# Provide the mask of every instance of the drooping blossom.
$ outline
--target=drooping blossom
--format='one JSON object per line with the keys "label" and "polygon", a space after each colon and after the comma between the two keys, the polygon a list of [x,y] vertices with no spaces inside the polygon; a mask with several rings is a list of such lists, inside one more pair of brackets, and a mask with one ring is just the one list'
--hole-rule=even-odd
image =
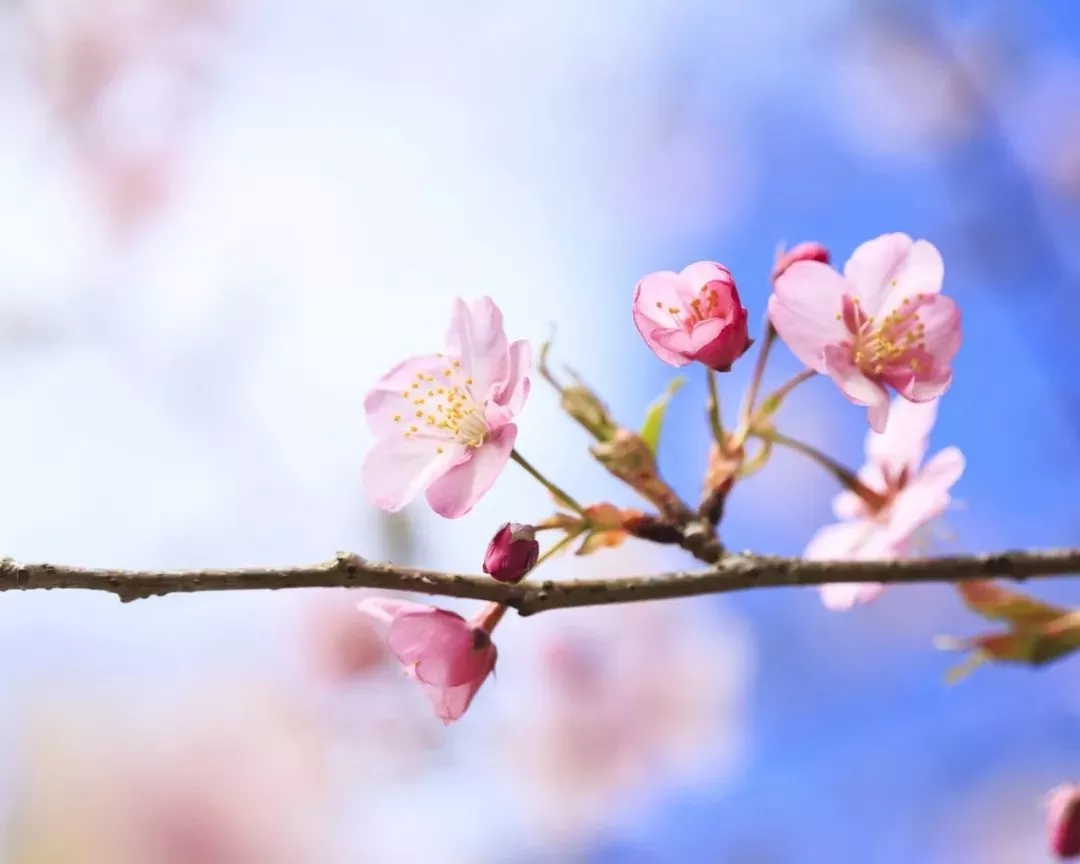
{"label": "drooping blossom", "polygon": [[[833,504],[834,514],[842,521],[821,529],[810,542],[804,554],[809,560],[886,560],[911,555],[915,535],[945,512],[951,501],[950,490],[963,473],[966,460],[957,447],[944,448],[922,465],[937,412],[938,402],[913,403],[897,397],[892,406],[884,433],[869,432],[866,441],[867,462],[856,475],[867,490],[861,495],[847,489],[837,495]],[[821,592],[826,607],[841,610],[875,599],[883,591],[883,586],[871,583],[823,585]]]}
{"label": "drooping blossom", "polygon": [[530,346],[524,339],[510,343],[504,331],[502,311],[489,297],[482,297],[471,306],[456,297],[444,353],[417,356],[403,361],[384,375],[366,396],[364,405],[368,426],[379,439],[368,454],[363,467],[363,486],[374,506],[393,512],[402,509],[424,490],[431,509],[448,519],[464,516],[491,487],[509,460],[518,432],[513,421],[529,395]]}
{"label": "drooping blossom", "polygon": [[1080,786],[1073,784],[1064,784],[1054,789],[1047,798],[1047,808],[1049,843],[1052,854],[1059,860],[1071,860],[1080,858]]}
{"label": "drooping blossom", "polygon": [[785,252],[779,252],[771,276],[773,282],[790,267],[798,261],[815,261],[828,265],[831,261],[830,254],[827,248],[820,243],[810,241],[800,243]]}
{"label": "drooping blossom", "polygon": [[799,360],[815,371],[831,376],[852,403],[867,406],[870,426],[876,432],[884,431],[890,406],[889,387],[911,402],[926,402],[941,396],[953,380],[951,363],[962,342],[960,310],[952,300],[940,294],[945,268],[939,252],[931,243],[894,232],[859,245],[845,265],[843,275],[820,261],[803,260],[793,263],[776,280],[768,311],[775,329]]}
{"label": "drooping blossom", "polygon": [[456,613],[422,604],[385,598],[368,598],[358,604],[358,609],[386,625],[387,646],[404,668],[407,675],[420,683],[438,718],[446,725],[461,717],[496,664],[497,650],[491,638],[491,630],[502,614],[492,615],[490,609],[476,621],[468,621]]}
{"label": "drooping blossom", "polygon": [[536,539],[536,532],[534,526],[515,523],[505,523],[494,535],[487,548],[483,564],[483,571],[498,581],[509,583],[518,583],[536,565],[539,555],[539,543]]}
{"label": "drooping blossom", "polygon": [[647,275],[636,285],[633,301],[633,316],[636,327],[648,346],[663,361],[678,368],[696,360],[717,371],[728,371],[736,360],[753,344],[748,335],[747,312],[741,303],[734,280],[727,268],[715,262],[696,262],[679,272],[661,271]]}

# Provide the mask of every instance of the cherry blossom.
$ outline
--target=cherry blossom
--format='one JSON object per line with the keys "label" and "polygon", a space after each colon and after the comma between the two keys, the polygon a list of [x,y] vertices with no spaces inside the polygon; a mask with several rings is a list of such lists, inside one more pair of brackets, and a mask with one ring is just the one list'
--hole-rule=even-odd
{"label": "cherry blossom", "polygon": [[636,327],[650,348],[662,361],[677,367],[696,361],[718,371],[729,371],[732,365],[753,344],[748,335],[746,309],[742,306],[734,280],[727,268],[713,262],[697,262],[679,272],[661,271],[647,275],[636,286],[633,301],[633,316]]}
{"label": "cherry blossom", "polygon": [[[875,560],[899,558],[910,554],[913,540],[918,531],[943,514],[951,502],[950,490],[964,472],[965,458],[957,447],[944,448],[922,465],[937,412],[938,402],[913,403],[897,397],[892,406],[884,433],[869,432],[866,441],[867,462],[856,475],[870,493],[862,495],[846,490],[837,495],[833,505],[834,513],[841,522],[821,529],[810,542],[804,554],[810,560]],[[883,591],[883,585],[853,583],[822,586],[821,593],[826,607],[840,610],[873,600]]]}
{"label": "cherry blossom", "polygon": [[868,407],[869,424],[874,431],[883,432],[889,414],[889,387],[911,402],[926,402],[944,394],[953,377],[951,363],[962,342],[960,310],[952,300],[940,294],[945,268],[939,252],[931,243],[894,232],[859,245],[845,265],[843,276],[820,261],[804,260],[793,263],[777,277],[769,304],[770,319],[781,337],[800,360],[815,371],[831,376],[851,402]]}
{"label": "cherry blossom", "polygon": [[453,612],[421,604],[387,598],[368,598],[358,603],[358,608],[386,626],[386,638],[389,649],[404,667],[407,675],[420,683],[438,718],[446,725],[461,717],[496,664],[497,651],[489,633],[501,615],[488,616],[489,620],[470,622]]}
{"label": "cherry blossom", "polygon": [[393,513],[403,508],[424,490],[431,509],[445,518],[463,517],[492,486],[510,458],[518,430],[513,422],[529,394],[530,347],[527,341],[507,342],[501,309],[487,296],[470,305],[456,297],[444,353],[413,357],[398,364],[377,382],[363,402],[368,425],[379,440],[368,454],[363,467],[363,486],[373,505]]}

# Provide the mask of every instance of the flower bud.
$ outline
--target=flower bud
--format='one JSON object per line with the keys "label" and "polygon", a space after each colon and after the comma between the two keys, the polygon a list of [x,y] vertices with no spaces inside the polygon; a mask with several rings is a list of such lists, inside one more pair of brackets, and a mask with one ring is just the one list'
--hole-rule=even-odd
{"label": "flower bud", "polygon": [[508,583],[517,583],[535,566],[539,556],[539,543],[536,539],[534,526],[515,523],[506,523],[496,533],[489,544],[485,556],[483,566],[483,571],[498,581]]}
{"label": "flower bud", "polygon": [[1051,853],[1060,860],[1071,860],[1080,857],[1080,786],[1072,784],[1065,784],[1053,790],[1047,799],[1049,842]]}
{"label": "flower bud", "polygon": [[804,242],[796,245],[786,252],[778,254],[771,276],[773,282],[793,264],[802,261],[814,261],[828,265],[831,259],[828,249],[821,244],[814,242]]}
{"label": "flower bud", "polygon": [[574,384],[561,390],[561,406],[571,417],[585,428],[599,441],[609,441],[615,434],[618,427],[605,406],[592,390],[581,384]]}

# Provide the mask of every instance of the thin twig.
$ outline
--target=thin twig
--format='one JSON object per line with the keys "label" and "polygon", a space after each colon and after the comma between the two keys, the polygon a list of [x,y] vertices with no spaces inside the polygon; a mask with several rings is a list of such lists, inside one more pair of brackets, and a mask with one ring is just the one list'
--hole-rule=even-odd
{"label": "thin twig", "polygon": [[127,601],[159,595],[205,591],[348,587],[403,591],[495,602],[515,608],[522,616],[553,609],[678,598],[772,587],[813,586],[831,583],[875,582],[893,585],[1003,578],[1017,580],[1080,573],[1080,549],[1048,549],[990,554],[890,561],[821,561],[749,555],[731,555],[709,570],[606,580],[540,581],[506,585],[487,577],[445,573],[372,562],[343,552],[335,560],[315,566],[177,571],[139,571],[81,568],[47,564],[22,564],[9,559],[0,559],[0,591],[63,588],[108,591]]}

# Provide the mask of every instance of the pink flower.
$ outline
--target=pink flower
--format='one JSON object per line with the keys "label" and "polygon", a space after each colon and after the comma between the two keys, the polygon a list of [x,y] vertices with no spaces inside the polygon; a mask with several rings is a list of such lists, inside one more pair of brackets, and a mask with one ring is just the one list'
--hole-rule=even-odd
{"label": "pink flower", "polygon": [[501,582],[518,583],[536,565],[539,555],[539,546],[533,526],[514,523],[505,523],[496,533],[490,542],[485,555],[483,566],[484,572]]}
{"label": "pink flower", "polygon": [[1051,792],[1047,800],[1049,843],[1052,854],[1060,860],[1070,860],[1080,857],[1080,787],[1073,784],[1064,784]]}
{"label": "pink flower", "polygon": [[904,233],[887,234],[860,245],[846,263],[843,276],[822,262],[807,260],[796,261],[777,277],[768,312],[774,327],[798,359],[817,372],[829,375],[853,403],[867,406],[870,426],[877,432],[883,431],[889,414],[889,387],[911,402],[925,402],[941,396],[952,382],[951,362],[962,342],[960,311],[954,302],[940,294],[945,269],[938,250],[926,240],[914,241]]}
{"label": "pink flower", "polygon": [[467,621],[458,614],[426,605],[386,598],[368,598],[358,604],[359,609],[387,626],[387,645],[409,675],[420,683],[438,718],[446,725],[461,717],[496,664],[497,652],[489,632],[500,616],[496,616],[487,622],[476,623]]}
{"label": "pink flower", "polygon": [[385,374],[365,397],[364,406],[368,425],[379,440],[368,454],[363,467],[363,485],[374,506],[393,512],[401,509],[424,489],[430,507],[442,517],[455,518],[465,515],[492,486],[510,458],[518,430],[512,421],[521,410],[529,392],[530,346],[525,340],[507,343],[501,311],[490,298],[484,296],[471,307],[456,297],[444,354],[421,355],[404,361]]}
{"label": "pink flower", "polygon": [[778,254],[771,276],[773,282],[797,261],[815,261],[827,265],[831,263],[830,254],[827,248],[821,244],[814,242],[804,242],[796,245],[786,252]]}
{"label": "pink flower", "polygon": [[[910,554],[913,539],[920,530],[944,513],[951,502],[950,490],[964,472],[965,458],[958,448],[948,447],[934,455],[926,464],[922,464],[937,411],[937,400],[915,404],[899,398],[894,401],[884,433],[869,432],[866,441],[867,463],[858,471],[858,477],[871,493],[863,497],[847,489],[834,498],[833,511],[842,522],[822,528],[810,542],[803,556],[811,560],[876,560],[900,558]],[[874,599],[884,590],[882,585],[853,583],[821,586],[822,599],[828,609],[843,610]]]}
{"label": "pink flower", "polygon": [[732,365],[753,343],[748,337],[747,311],[741,304],[734,280],[726,268],[714,262],[697,262],[678,273],[663,271],[647,275],[636,285],[633,302],[633,318],[639,332],[648,345],[662,361],[678,368],[696,360],[717,371],[729,371]]}

